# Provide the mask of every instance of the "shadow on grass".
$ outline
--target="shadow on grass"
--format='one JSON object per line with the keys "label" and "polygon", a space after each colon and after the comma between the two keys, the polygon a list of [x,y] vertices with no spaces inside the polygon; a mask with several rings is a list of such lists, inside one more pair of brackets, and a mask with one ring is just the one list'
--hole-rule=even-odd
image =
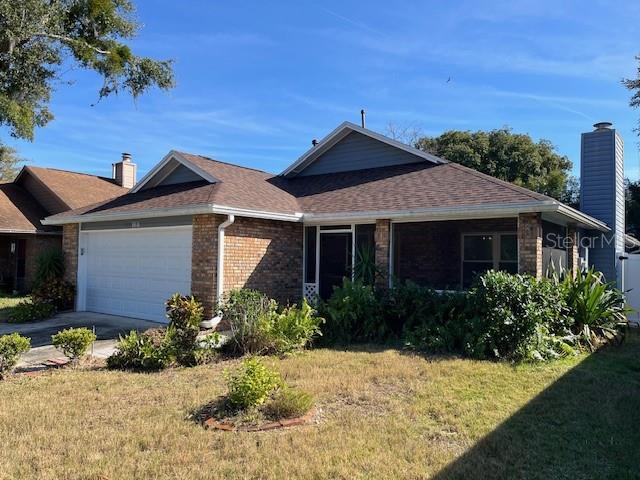
{"label": "shadow on grass", "polygon": [[623,479],[640,478],[640,332],[636,331],[629,334],[624,344],[605,348],[585,359],[463,454],[434,476],[437,480],[452,479],[585,479],[598,478]]}

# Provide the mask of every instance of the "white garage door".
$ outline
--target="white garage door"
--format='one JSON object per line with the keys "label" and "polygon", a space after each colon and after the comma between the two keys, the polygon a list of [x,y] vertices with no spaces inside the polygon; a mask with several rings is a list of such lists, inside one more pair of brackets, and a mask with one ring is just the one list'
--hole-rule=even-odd
{"label": "white garage door", "polygon": [[187,295],[191,290],[191,253],[192,227],[155,228],[131,230],[119,230],[92,232],[82,232],[81,246],[83,253],[80,258],[80,285],[85,284],[79,295],[79,308],[83,310],[166,322],[164,301],[176,291]]}

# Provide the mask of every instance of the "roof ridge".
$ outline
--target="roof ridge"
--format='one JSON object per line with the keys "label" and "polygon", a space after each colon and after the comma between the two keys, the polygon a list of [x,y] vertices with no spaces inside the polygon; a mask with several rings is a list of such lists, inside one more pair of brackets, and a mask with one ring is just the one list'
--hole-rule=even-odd
{"label": "roof ridge", "polygon": [[45,170],[54,171],[73,174],[78,175],[88,176],[105,180],[109,181],[113,183],[114,179],[105,176],[92,174],[88,173],[69,170],[52,167],[46,167],[30,165],[25,165],[25,168],[30,170],[37,169]]}
{"label": "roof ridge", "polygon": [[491,181],[492,183],[506,187],[516,192],[523,193],[536,200],[541,200],[539,196],[547,199],[556,201],[556,200],[548,196],[531,190],[525,187],[519,186],[507,181],[499,179],[490,175],[478,171],[455,162],[449,162],[449,165],[472,174],[478,177]]}
{"label": "roof ridge", "polygon": [[177,153],[200,157],[205,160],[214,162],[235,167],[258,172],[273,176],[276,174],[267,171],[252,167],[245,166],[230,162],[220,160],[203,155],[176,150]]}

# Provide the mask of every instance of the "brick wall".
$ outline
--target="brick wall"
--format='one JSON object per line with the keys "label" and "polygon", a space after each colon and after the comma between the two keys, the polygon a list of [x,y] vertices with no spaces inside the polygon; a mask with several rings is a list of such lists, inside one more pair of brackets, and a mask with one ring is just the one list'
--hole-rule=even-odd
{"label": "brick wall", "polygon": [[297,223],[236,217],[235,223],[226,228],[225,235],[224,283],[225,294],[233,289],[248,288],[259,290],[283,304],[297,302],[302,294],[303,242],[303,225]]}
{"label": "brick wall", "polygon": [[204,307],[204,318],[208,319],[213,316],[216,303],[217,249],[217,231],[219,224],[224,221],[224,216],[209,214],[193,215],[191,293],[201,301]]}
{"label": "brick wall", "polygon": [[29,290],[33,285],[37,268],[37,261],[39,256],[46,251],[55,250],[60,250],[62,246],[62,237],[55,235],[32,235],[27,238],[26,242],[25,265],[25,289]]}
{"label": "brick wall", "polygon": [[79,224],[65,224],[63,228],[62,248],[64,257],[65,267],[65,271],[64,276],[65,280],[77,286],[78,251]]}
{"label": "brick wall", "polygon": [[579,248],[578,241],[577,230],[575,226],[567,226],[567,268],[574,274],[578,271],[579,265]]}
{"label": "brick wall", "polygon": [[441,289],[456,289],[460,287],[461,278],[462,240],[462,235],[466,233],[499,232],[517,232],[517,222],[515,218],[497,219],[399,223],[393,225],[393,236],[394,250],[393,254],[394,276],[403,280],[411,280],[419,284]]}
{"label": "brick wall", "polygon": [[520,273],[527,273],[535,276],[538,278],[542,277],[543,266],[542,249],[542,222],[540,213],[524,213],[519,215],[518,220],[518,243],[519,269]]}
{"label": "brick wall", "polygon": [[376,221],[374,238],[375,242],[375,263],[379,274],[376,280],[376,288],[385,290],[388,286],[388,277],[390,269],[389,261],[390,257],[390,231],[391,227],[390,220],[386,219],[380,219]]}

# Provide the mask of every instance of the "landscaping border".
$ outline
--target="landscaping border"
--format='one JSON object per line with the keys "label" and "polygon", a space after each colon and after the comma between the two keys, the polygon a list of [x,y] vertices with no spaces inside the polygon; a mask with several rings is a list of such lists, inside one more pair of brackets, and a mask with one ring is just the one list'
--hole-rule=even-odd
{"label": "landscaping border", "polygon": [[237,426],[231,422],[219,421],[212,417],[210,417],[204,420],[203,425],[206,429],[213,429],[225,431],[240,432],[251,432],[266,431],[296,426],[300,426],[310,424],[318,412],[316,407],[313,407],[303,416],[290,419],[286,419],[253,426]]}

